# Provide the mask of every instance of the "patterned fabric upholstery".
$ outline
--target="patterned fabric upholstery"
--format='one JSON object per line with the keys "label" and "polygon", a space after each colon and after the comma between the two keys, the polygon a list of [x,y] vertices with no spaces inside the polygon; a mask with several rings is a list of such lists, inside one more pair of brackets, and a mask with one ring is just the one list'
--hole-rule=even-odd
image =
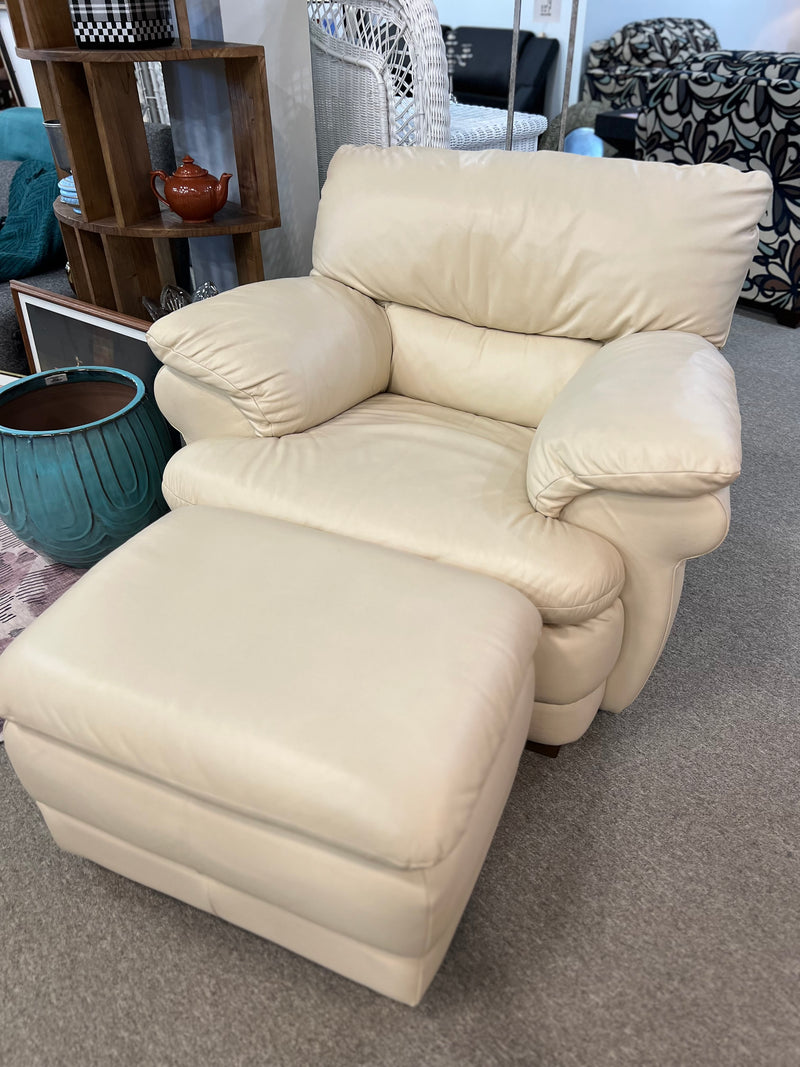
{"label": "patterned fabric upholstery", "polygon": [[594,42],[590,47],[584,81],[584,99],[602,100],[609,109],[633,108],[642,107],[650,77],[667,69],[684,68],[700,54],[720,48],[716,32],[701,19],[660,18],[633,22],[625,25],[607,40]]}
{"label": "patterned fabric upholstery", "polygon": [[750,52],[715,52],[699,58],[689,70],[663,72],[649,83],[649,96],[637,122],[637,156],[644,159],[682,163],[722,162],[744,171],[761,170],[771,174],[774,186],[772,201],[760,225],[760,242],[743,288],[743,296],[780,311],[800,311],[800,55]]}
{"label": "patterned fabric upholstery", "polygon": [[800,53],[777,53],[762,51],[732,51],[716,50],[693,57],[691,61],[683,65],[683,69],[708,71],[717,76],[729,76],[763,78],[771,80],[796,80],[798,76],[798,67],[800,63]]}

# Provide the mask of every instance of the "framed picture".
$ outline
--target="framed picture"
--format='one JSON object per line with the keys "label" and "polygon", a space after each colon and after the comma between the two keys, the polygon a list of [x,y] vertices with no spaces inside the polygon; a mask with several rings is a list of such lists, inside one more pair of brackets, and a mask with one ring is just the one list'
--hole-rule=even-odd
{"label": "framed picture", "polygon": [[109,366],[129,371],[138,376],[152,396],[154,378],[160,366],[145,340],[145,335],[151,323],[37,288],[22,282],[12,281],[10,284],[30,368],[32,373],[74,366]]}

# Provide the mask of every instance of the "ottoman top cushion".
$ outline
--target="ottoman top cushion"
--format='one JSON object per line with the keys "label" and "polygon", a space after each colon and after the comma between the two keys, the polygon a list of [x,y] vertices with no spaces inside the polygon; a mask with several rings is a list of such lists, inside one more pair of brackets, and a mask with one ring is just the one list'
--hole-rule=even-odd
{"label": "ottoman top cushion", "polygon": [[401,868],[428,867],[440,862],[458,843],[508,728],[531,665],[542,622],[526,596],[491,578],[363,542],[236,511],[196,507],[179,509],[150,527],[97,565],[12,644],[0,659],[0,716],[212,803]]}

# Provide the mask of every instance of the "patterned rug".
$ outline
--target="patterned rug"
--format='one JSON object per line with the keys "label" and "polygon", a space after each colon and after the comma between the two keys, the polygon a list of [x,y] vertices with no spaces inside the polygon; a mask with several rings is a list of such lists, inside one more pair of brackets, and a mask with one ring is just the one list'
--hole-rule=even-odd
{"label": "patterned rug", "polygon": [[[38,616],[78,579],[85,571],[49,562],[16,538],[6,526],[0,523],[0,654],[23,629]],[[3,720],[0,718],[0,741],[2,736]]]}

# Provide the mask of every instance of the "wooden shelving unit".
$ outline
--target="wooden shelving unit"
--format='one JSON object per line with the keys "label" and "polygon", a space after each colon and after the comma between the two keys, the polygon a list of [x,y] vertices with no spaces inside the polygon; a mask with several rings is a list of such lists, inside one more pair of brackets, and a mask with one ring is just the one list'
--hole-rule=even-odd
{"label": "wooden shelving unit", "polygon": [[[79,299],[135,316],[142,316],[142,296],[157,297],[164,284],[174,283],[170,239],[231,234],[240,284],[264,279],[259,231],[280,226],[264,49],[259,46],[191,40],[185,0],[173,0],[180,40],[170,48],[109,51],[96,51],[76,48],[67,0],[7,0],[18,55],[31,62],[45,118],[60,120],[68,145],[81,211],[80,216],[59,201],[55,204]],[[135,77],[134,62],[188,62],[214,59],[222,62],[228,88],[235,157],[241,204],[229,202],[210,224],[186,224],[172,213],[161,209],[150,188],[151,165]]]}

